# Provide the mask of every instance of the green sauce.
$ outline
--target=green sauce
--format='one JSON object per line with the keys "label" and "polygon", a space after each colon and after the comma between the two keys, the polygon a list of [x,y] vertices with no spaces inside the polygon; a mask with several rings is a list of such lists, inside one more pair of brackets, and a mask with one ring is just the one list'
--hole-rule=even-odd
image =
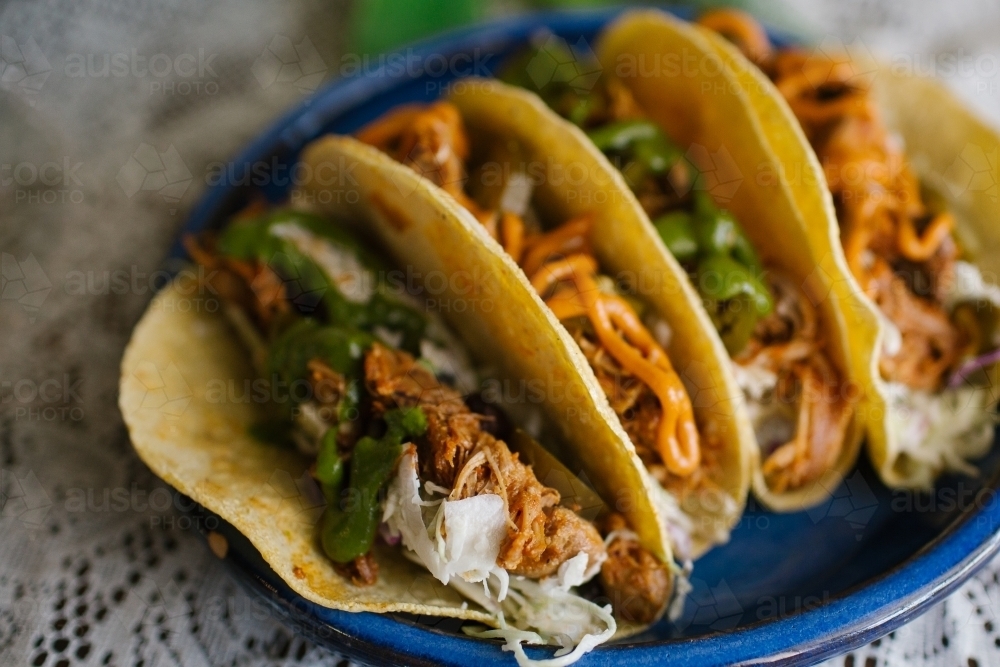
{"label": "green sauce", "polygon": [[[346,229],[317,216],[287,209],[280,209],[248,221],[239,221],[227,227],[219,237],[217,247],[221,254],[243,260],[253,260],[267,265],[283,279],[288,299],[301,311],[319,316],[326,323],[369,331],[380,326],[402,335],[401,348],[417,355],[427,325],[426,316],[392,298],[381,281],[386,267]],[[274,234],[274,226],[293,224],[338,248],[355,256],[363,267],[371,273],[369,279],[376,283],[371,297],[364,304],[349,300],[316,262],[304,254],[289,240]]]}

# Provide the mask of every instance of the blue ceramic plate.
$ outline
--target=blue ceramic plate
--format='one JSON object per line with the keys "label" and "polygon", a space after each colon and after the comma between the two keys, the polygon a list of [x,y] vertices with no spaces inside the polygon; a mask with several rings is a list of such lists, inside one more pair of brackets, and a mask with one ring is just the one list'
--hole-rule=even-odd
{"label": "blue ceramic plate", "polygon": [[[675,624],[664,621],[626,642],[599,647],[578,664],[582,666],[667,663],[674,667],[760,663],[805,665],[861,645],[902,625],[956,588],[997,552],[1000,509],[995,497],[1000,460],[996,449],[982,462],[980,478],[944,478],[934,493],[919,495],[886,489],[866,462],[853,472],[828,502],[805,513],[776,515],[751,505],[726,546],[717,548],[697,562],[683,616]],[[439,98],[453,80],[473,74],[488,75],[538,31],[547,29],[573,45],[585,46],[616,13],[605,11],[596,13],[554,13],[525,16],[461,30],[401,52],[404,57],[362,62],[359,75],[330,84],[275,124],[232,162],[226,182],[210,188],[190,219],[187,233],[218,227],[253,196],[276,202],[285,197],[290,184],[273,170],[257,184],[260,166],[292,165],[305,144],[327,132],[349,133],[397,104]],[[291,591],[270,569],[244,537],[222,524],[231,546],[226,559],[238,577],[298,631],[357,660],[374,664],[465,665],[499,662],[513,665],[513,656],[501,653],[500,642],[470,639],[460,632],[461,621],[334,611],[311,604]],[[541,657],[551,652],[531,650],[532,656]],[[174,256],[184,256],[178,243]]]}

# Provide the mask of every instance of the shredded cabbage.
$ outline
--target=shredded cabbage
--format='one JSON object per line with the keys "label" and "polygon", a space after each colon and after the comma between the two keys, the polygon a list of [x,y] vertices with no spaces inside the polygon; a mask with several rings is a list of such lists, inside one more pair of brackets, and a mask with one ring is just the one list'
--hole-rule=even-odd
{"label": "shredded cabbage", "polygon": [[672,549],[676,557],[682,560],[690,559],[693,551],[692,536],[694,529],[694,523],[691,516],[684,512],[675,497],[663,488],[660,484],[656,482],[653,486],[654,491],[652,501],[657,508],[664,532],[668,535]]}
{"label": "shredded cabbage", "polygon": [[[506,530],[506,514],[503,501],[498,495],[486,494],[455,501],[441,499],[428,501],[421,498],[416,463],[416,448],[411,443],[405,449],[390,487],[382,519],[392,532],[400,534],[404,545],[415,553],[419,560],[438,580],[447,585],[453,576],[460,576],[468,582],[483,582],[496,568],[496,561]],[[425,522],[423,508],[437,505],[431,525],[433,532],[429,532]],[[442,532],[443,525],[447,526],[447,539]]]}
{"label": "shredded cabbage", "polygon": [[[517,576],[510,583],[510,595],[497,616],[499,628],[479,631],[462,629],[473,637],[505,639],[503,650],[513,652],[520,667],[561,667],[574,663],[598,645],[611,639],[617,630],[617,624],[612,614],[610,605],[600,606],[561,588],[548,579],[537,582]],[[534,645],[557,644],[561,646],[550,659],[535,660],[527,656],[522,646],[523,642]],[[507,626],[507,618],[511,619],[516,627]],[[597,624],[603,624],[603,631]]]}
{"label": "shredded cabbage", "polygon": [[529,176],[523,172],[518,171],[511,174],[504,187],[500,201],[499,210],[508,211],[522,218],[529,209],[534,186]]}
{"label": "shredded cabbage", "polygon": [[952,470],[974,475],[978,470],[967,461],[984,455],[989,449],[994,437],[996,399],[988,387],[965,387],[933,393],[913,390],[899,383],[887,383],[889,425],[895,432],[899,448],[925,469],[920,483],[929,486],[938,472]]}
{"label": "shredded cabbage", "polygon": [[696,536],[702,540],[711,544],[723,544],[729,540],[731,523],[740,510],[736,500],[722,489],[717,487],[702,489],[689,498],[690,502],[698,504],[707,510],[695,516],[683,508],[675,497],[656,482],[652,499],[658,510],[663,529],[667,533],[675,557],[682,562],[691,560],[693,555],[693,537]]}
{"label": "shredded cabbage", "polygon": [[690,575],[693,570],[693,563],[689,560],[685,561],[682,568],[676,568],[675,575],[675,583],[672,600],[668,608],[667,615],[668,619],[672,621],[676,621],[682,616],[687,597],[694,589],[690,581]]}
{"label": "shredded cabbage", "polygon": [[883,333],[881,353],[888,357],[892,357],[900,353],[902,346],[902,334],[899,328],[883,313],[881,309],[876,309],[877,316],[882,326]]}
{"label": "shredded cabbage", "polygon": [[586,552],[581,552],[561,564],[555,576],[543,579],[539,582],[546,590],[556,588],[565,592],[590,580],[596,575],[607,558],[606,554],[601,554],[599,558],[591,560]]}
{"label": "shredded cabbage", "polygon": [[745,397],[749,416],[761,454],[765,458],[775,449],[793,438],[797,425],[797,416],[793,405],[786,402],[773,400],[773,393],[778,381],[778,375],[761,363],[746,365],[732,363],[735,378]]}
{"label": "shredded cabbage", "polygon": [[946,296],[944,305],[949,311],[960,303],[974,301],[986,301],[1000,308],[1000,286],[985,281],[978,267],[968,262],[958,260],[954,265],[954,287]]}
{"label": "shredded cabbage", "polygon": [[330,427],[322,418],[318,405],[314,402],[309,401],[300,404],[297,408],[293,417],[294,425],[292,432],[292,438],[298,450],[306,455],[315,456],[319,453],[323,436]]}
{"label": "shredded cabbage", "polygon": [[[399,535],[406,549],[403,554],[425,567],[442,583],[454,587],[460,594],[496,615],[499,629],[468,632],[476,637],[505,639],[504,650],[513,651],[521,666],[559,667],[574,662],[597,645],[610,639],[618,629],[609,606],[601,607],[571,592],[571,588],[589,581],[599,571],[603,558],[592,562],[583,551],[561,565],[556,575],[536,582],[520,577],[510,578],[508,572],[495,564],[506,531],[506,511],[502,498],[494,494],[484,494],[460,500],[448,500],[446,496],[425,499],[420,492],[416,446],[407,444],[390,486],[383,509],[383,521],[391,535]],[[525,654],[521,643],[538,644],[556,643],[562,647],[553,659],[534,661]],[[426,495],[448,493],[441,486],[424,484]]]}
{"label": "shredded cabbage", "polygon": [[732,363],[732,369],[737,383],[743,391],[745,396],[749,399],[760,401],[766,398],[776,387],[778,378],[776,374],[762,363],[755,363],[747,365]]}

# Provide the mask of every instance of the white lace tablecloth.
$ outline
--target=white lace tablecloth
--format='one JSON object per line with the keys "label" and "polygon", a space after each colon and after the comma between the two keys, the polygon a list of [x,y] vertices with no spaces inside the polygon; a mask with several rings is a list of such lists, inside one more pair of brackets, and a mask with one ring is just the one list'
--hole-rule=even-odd
{"label": "white lace tablecloth", "polygon": [[[285,629],[238,587],[187,522],[170,507],[171,493],[134,457],[116,406],[119,358],[157,280],[154,273],[203,187],[212,162],[227,159],[276,115],[340,72],[350,4],[220,0],[206,3],[87,0],[11,0],[0,6],[0,243],[3,281],[0,305],[0,665],[126,665],[153,666],[337,664],[342,660]],[[966,65],[944,73],[968,102],[1000,125],[1000,9],[996,2],[877,2],[865,0],[791,3],[763,7],[776,23],[807,29],[822,43],[857,45],[929,68],[952,62]],[[878,642],[829,663],[840,665],[1000,665],[1000,562],[996,562],[922,617]],[[510,1],[494,4],[493,13],[518,8]]]}

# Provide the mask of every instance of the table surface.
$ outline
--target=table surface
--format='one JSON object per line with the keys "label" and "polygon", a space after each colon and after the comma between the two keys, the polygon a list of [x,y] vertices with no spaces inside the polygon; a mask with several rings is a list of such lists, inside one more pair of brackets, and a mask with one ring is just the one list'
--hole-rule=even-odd
{"label": "table surface", "polygon": [[[116,406],[119,361],[130,331],[150,298],[158,267],[217,160],[225,160],[283,110],[344,69],[351,3],[217,1],[205,3],[87,0],[9,1],[0,8],[0,241],[4,282],[0,307],[0,664],[67,665],[337,665],[341,659],[286,630],[239,589],[191,526],[170,508],[170,491],[134,456]],[[1000,126],[1000,7],[994,2],[787,2],[761,7],[775,22],[807,33],[821,44],[850,45],[945,76],[967,102]],[[878,642],[827,663],[834,665],[1000,665],[1000,561],[996,562],[922,617]],[[490,16],[522,7],[510,0],[490,3]]]}

